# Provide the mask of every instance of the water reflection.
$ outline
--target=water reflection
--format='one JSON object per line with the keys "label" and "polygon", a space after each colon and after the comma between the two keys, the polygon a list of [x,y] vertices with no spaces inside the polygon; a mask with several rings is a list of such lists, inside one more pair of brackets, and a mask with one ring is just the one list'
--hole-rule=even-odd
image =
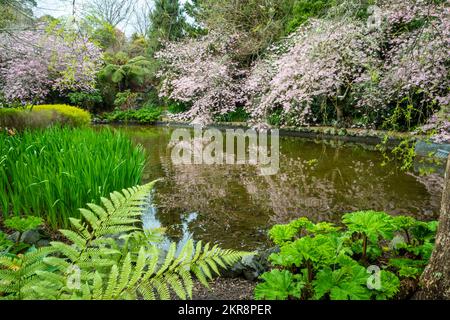
{"label": "water reflection", "polygon": [[163,181],[158,183],[153,196],[153,207],[147,209],[144,220],[145,227],[168,227],[165,241],[180,240],[186,242],[190,237],[239,249],[253,249],[267,245],[266,231],[274,224],[287,222],[304,215],[314,221],[339,221],[341,215],[347,212],[366,209],[382,210],[394,214],[407,214],[423,219],[433,219],[437,217],[441,194],[438,188],[430,188],[426,180],[412,173],[403,173],[394,166],[381,167],[382,158],[373,146],[335,141],[318,141],[288,137],[280,138],[280,171],[275,176],[259,176],[259,167],[248,165],[172,165],[168,146],[172,129],[164,127],[152,128],[120,128],[148,150],[149,157],[144,179],[148,181],[162,177]]}
{"label": "water reflection", "polygon": [[[176,230],[178,230],[180,236],[177,237],[177,254],[179,254],[181,250],[188,241],[194,238],[194,234],[189,230],[189,225],[197,220],[198,214],[194,212],[186,215],[180,215],[181,224],[168,226],[168,228],[163,225],[157,217],[157,213],[158,209],[153,203],[154,193],[151,193],[149,201],[150,205],[147,206],[144,211],[142,221],[144,230],[153,229],[169,229],[169,233],[172,234]],[[164,234],[163,233],[161,242],[159,242],[159,245],[162,249],[167,250],[173,241],[168,235]]]}

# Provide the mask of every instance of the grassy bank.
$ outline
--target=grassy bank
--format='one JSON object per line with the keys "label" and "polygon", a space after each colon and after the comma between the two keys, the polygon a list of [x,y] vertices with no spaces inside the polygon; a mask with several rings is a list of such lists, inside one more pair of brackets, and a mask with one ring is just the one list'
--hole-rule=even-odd
{"label": "grassy bank", "polygon": [[91,117],[90,113],[79,108],[66,105],[56,105],[40,105],[31,107],[19,108],[0,108],[0,128],[2,127],[13,128],[20,131],[27,129],[40,129],[49,127],[54,125],[78,127],[89,125],[91,121]]}

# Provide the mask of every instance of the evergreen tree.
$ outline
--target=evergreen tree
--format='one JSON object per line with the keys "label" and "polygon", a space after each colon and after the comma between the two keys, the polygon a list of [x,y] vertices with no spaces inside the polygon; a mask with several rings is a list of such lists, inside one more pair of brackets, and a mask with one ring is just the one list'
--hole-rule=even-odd
{"label": "evergreen tree", "polygon": [[181,38],[184,34],[186,23],[182,8],[180,5],[179,0],[155,0],[154,7],[149,17],[151,22],[149,33],[149,53],[152,54],[159,49],[163,41],[173,41]]}
{"label": "evergreen tree", "polygon": [[188,36],[193,37],[199,36],[207,34],[207,30],[203,20],[202,15],[203,9],[201,0],[190,0],[184,3],[184,8],[186,15],[191,19],[186,25],[185,29]]}

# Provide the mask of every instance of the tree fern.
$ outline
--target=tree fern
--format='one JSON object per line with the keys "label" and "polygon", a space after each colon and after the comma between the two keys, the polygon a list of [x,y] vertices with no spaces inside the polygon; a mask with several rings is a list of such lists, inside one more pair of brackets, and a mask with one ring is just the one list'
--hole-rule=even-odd
{"label": "tree fern", "polygon": [[[108,65],[100,71],[99,75],[100,79],[105,80],[110,80],[114,83],[118,84],[120,89],[126,89],[131,83],[135,83],[141,86],[145,80],[146,76],[153,73],[154,66],[148,59],[142,56],[139,56],[131,59],[127,57],[121,57],[124,59],[121,61],[117,61]],[[124,85],[122,88],[122,84]]]}
{"label": "tree fern", "polygon": [[141,212],[156,181],[149,184],[112,193],[109,199],[101,198],[102,206],[92,204],[88,204],[88,209],[81,209],[82,219],[71,219],[72,230],[61,230],[61,233],[72,243],[52,242],[50,247],[23,255],[19,257],[3,255],[0,259],[0,295],[14,299],[129,299],[170,299],[173,294],[182,299],[191,298],[193,286],[192,273],[196,276],[202,284],[208,286],[208,280],[213,279],[214,274],[219,274],[219,269],[233,265],[248,253],[221,249],[217,246],[203,245],[201,241],[196,244],[191,240],[186,243],[177,254],[176,244],[172,244],[165,253],[155,245],[148,241],[149,237],[139,226]]}

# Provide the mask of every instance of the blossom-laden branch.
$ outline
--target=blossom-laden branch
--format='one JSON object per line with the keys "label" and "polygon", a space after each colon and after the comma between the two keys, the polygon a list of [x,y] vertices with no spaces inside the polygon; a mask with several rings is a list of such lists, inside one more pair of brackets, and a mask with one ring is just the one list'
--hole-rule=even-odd
{"label": "blossom-laden branch", "polygon": [[23,104],[43,102],[52,91],[62,94],[72,91],[91,91],[95,89],[96,75],[102,64],[102,51],[86,38],[70,30],[65,30],[61,27],[51,27],[47,26],[25,31],[19,31],[7,34],[0,34],[0,80],[3,85],[3,93],[6,100],[10,102],[19,102]]}

